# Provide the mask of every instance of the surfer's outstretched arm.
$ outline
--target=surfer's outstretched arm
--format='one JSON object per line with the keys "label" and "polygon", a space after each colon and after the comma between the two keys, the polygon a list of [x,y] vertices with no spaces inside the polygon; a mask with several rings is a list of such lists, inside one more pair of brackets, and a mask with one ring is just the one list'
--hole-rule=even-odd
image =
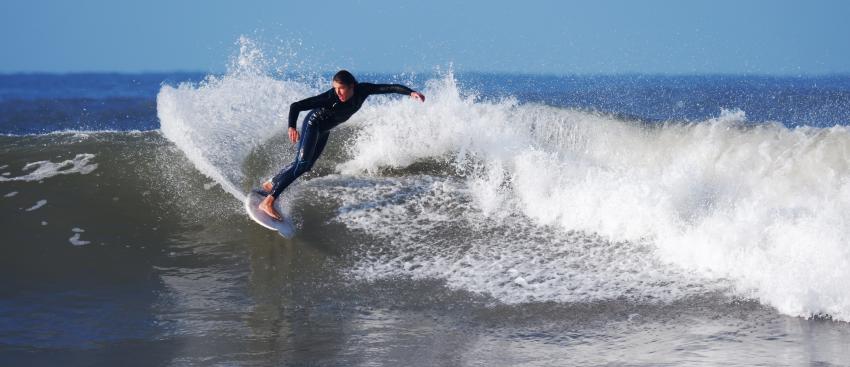
{"label": "surfer's outstretched arm", "polygon": [[383,84],[361,83],[361,88],[363,88],[366,93],[370,95],[375,94],[389,94],[391,93],[408,95],[422,102],[425,102],[425,96],[422,94],[406,86],[399,84]]}

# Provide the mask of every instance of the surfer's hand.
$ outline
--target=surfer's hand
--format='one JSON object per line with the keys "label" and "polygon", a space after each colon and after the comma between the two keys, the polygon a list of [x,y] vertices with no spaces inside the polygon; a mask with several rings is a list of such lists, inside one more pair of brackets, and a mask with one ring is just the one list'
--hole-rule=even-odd
{"label": "surfer's hand", "polygon": [[413,98],[422,102],[426,101],[425,100],[425,96],[423,94],[414,91],[409,95]]}
{"label": "surfer's hand", "polygon": [[291,142],[293,143],[297,143],[300,137],[298,132],[297,129],[290,127],[288,130],[289,137]]}

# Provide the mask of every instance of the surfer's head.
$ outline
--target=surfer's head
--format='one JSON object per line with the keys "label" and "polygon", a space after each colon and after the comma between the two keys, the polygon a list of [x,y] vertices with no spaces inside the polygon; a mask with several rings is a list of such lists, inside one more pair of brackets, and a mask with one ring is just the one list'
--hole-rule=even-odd
{"label": "surfer's head", "polygon": [[332,84],[336,94],[341,102],[346,102],[354,93],[354,87],[356,86],[357,82],[355,78],[349,71],[345,70],[340,70],[334,75]]}

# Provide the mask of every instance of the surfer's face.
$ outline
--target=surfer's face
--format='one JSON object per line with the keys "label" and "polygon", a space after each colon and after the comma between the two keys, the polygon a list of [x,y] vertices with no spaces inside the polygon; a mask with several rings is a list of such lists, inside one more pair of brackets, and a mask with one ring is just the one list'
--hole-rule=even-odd
{"label": "surfer's face", "polygon": [[353,96],[354,92],[353,85],[348,85],[344,84],[334,81],[333,83],[333,87],[338,97],[341,102],[345,102]]}

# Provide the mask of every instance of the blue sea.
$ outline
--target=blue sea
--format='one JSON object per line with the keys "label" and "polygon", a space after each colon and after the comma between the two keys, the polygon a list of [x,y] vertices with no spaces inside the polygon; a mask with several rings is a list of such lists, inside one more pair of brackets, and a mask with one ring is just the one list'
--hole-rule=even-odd
{"label": "blue sea", "polygon": [[850,162],[850,76],[660,75],[562,76],[455,72],[384,74],[353,73],[362,81],[405,84],[427,95],[425,104],[400,95],[372,96],[353,118],[333,131],[326,152],[315,167],[282,195],[286,212],[299,229],[289,240],[250,221],[243,209],[244,194],[291,161],[295,150],[284,135],[289,104],[331,88],[329,72],[268,71],[249,63],[236,63],[224,73],[68,74],[0,74],[0,366],[352,366],[553,366],[576,365],[683,366],[850,366]]}

